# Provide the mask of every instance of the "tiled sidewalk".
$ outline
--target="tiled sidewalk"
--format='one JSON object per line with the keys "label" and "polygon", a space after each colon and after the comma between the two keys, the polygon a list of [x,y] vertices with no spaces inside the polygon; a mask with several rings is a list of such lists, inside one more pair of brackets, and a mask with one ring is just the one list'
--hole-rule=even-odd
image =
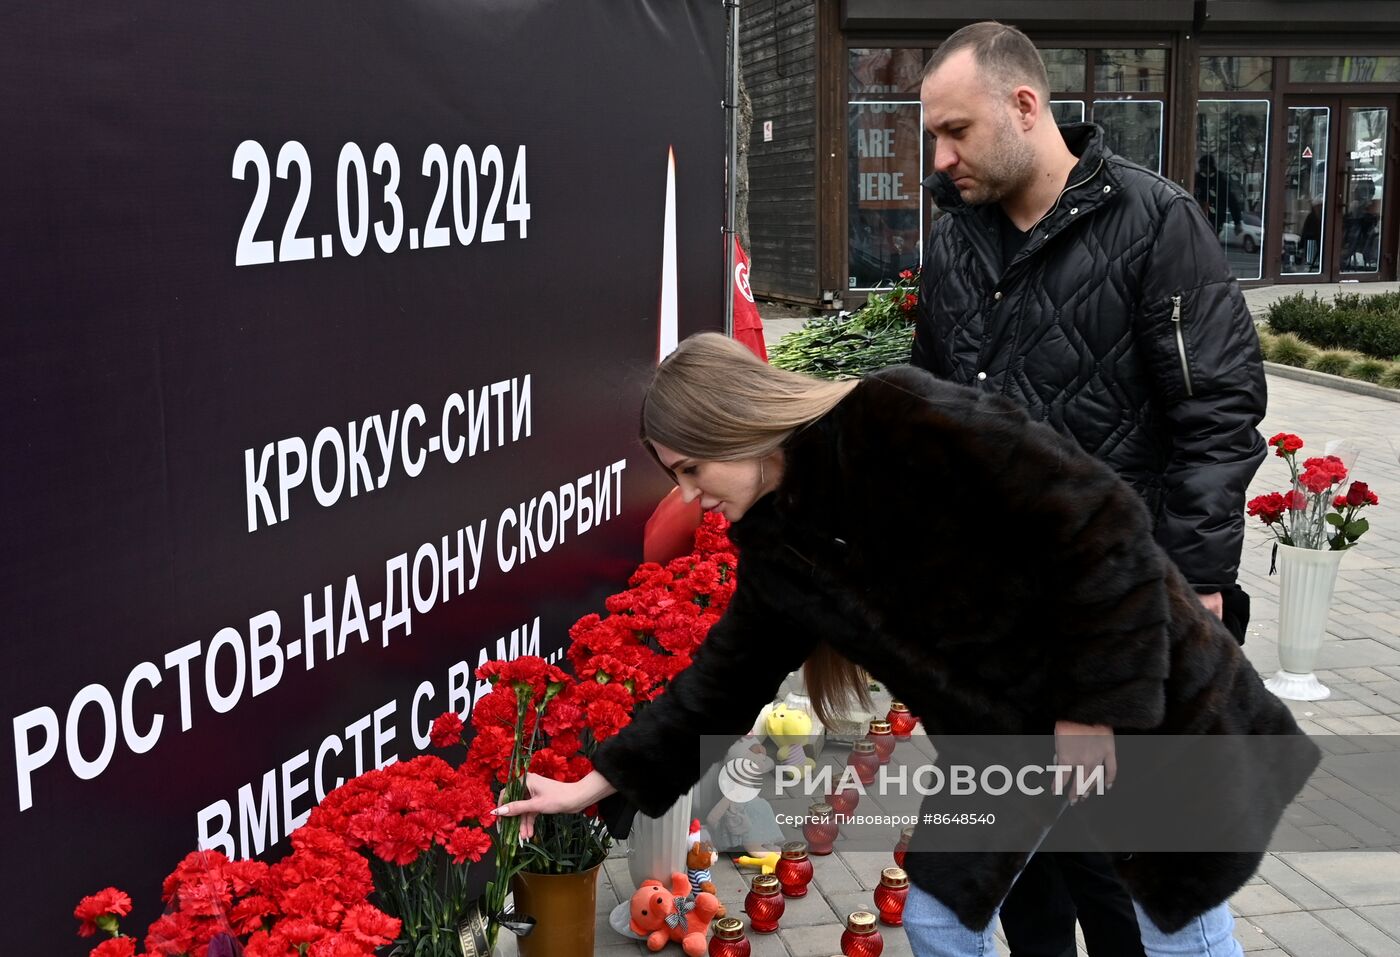
{"label": "tiled sidewalk", "polygon": [[[1372,529],[1343,561],[1319,675],[1334,693],[1326,702],[1289,704],[1310,733],[1334,738],[1327,750],[1350,756],[1344,770],[1318,780],[1288,814],[1284,827],[1319,850],[1269,854],[1257,876],[1231,900],[1238,918],[1236,936],[1252,957],[1396,957],[1400,952],[1400,832],[1400,802],[1382,803],[1366,791],[1369,736],[1400,734],[1400,404],[1271,376],[1269,414],[1261,429],[1266,436],[1283,430],[1301,435],[1317,453],[1332,439],[1353,438],[1363,449],[1354,473],[1378,492],[1382,505],[1371,512]],[[843,916],[856,909],[869,909],[880,869],[893,863],[887,853],[839,852],[814,860],[816,879],[807,899],[789,902],[778,935],[750,935],[754,957],[823,957],[838,953]],[[1277,668],[1277,579],[1269,577],[1270,535],[1258,524],[1250,527],[1242,565],[1242,582],[1253,595],[1253,618],[1245,651],[1263,675]],[[624,858],[609,859],[599,886],[598,954],[625,957],[648,953],[643,945],[623,939],[607,926],[607,912],[631,892]],[[735,914],[741,909],[750,869],[741,872],[724,860],[714,873],[721,897]],[[1270,457],[1261,468],[1250,495],[1279,489],[1288,475],[1281,461]],[[882,927],[886,956],[901,957],[912,953],[902,930]],[[1346,850],[1362,841],[1388,843],[1390,850]],[[770,322],[770,339],[801,321]],[[1274,290],[1257,290],[1249,295],[1255,310]],[[825,756],[845,755],[834,745]]]}

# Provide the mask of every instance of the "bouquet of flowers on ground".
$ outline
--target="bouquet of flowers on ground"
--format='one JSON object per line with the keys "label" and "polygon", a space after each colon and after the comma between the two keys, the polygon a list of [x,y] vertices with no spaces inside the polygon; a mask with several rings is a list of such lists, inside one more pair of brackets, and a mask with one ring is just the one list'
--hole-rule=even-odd
{"label": "bouquet of flowers on ground", "polygon": [[908,361],[913,338],[919,298],[920,272],[907,269],[900,272],[891,289],[872,289],[863,307],[853,313],[842,313],[812,318],[799,329],[786,335],[769,350],[770,360],[775,367],[831,379],[856,377],[883,367]]}
{"label": "bouquet of flowers on ground", "polygon": [[425,755],[361,774],[330,793],[311,813],[307,826],[333,832],[366,861],[384,909],[403,921],[398,943],[413,957],[450,957],[461,953],[456,929],[471,904],[468,889],[468,866],[484,857],[492,843],[488,829],[494,822],[495,799],[488,784],[434,756]]}
{"label": "bouquet of flowers on ground", "polygon": [[660,695],[672,678],[690,664],[693,654],[728,605],[736,587],[737,560],[727,534],[728,522],[721,516],[708,512],[695,535],[695,550],[666,564],[645,563],[629,578],[629,589],[606,599],[607,617],[591,614],[580,619],[570,630],[569,659],[580,681],[615,682],[623,687],[638,706]]}
{"label": "bouquet of flowers on ground", "polygon": [[1298,465],[1297,454],[1304,446],[1303,440],[1294,434],[1278,433],[1268,443],[1288,465],[1292,477],[1288,492],[1273,492],[1250,500],[1247,505],[1248,514],[1257,517],[1269,527],[1279,543],[1297,548],[1342,550],[1352,547],[1369,528],[1369,521],[1359,514],[1363,508],[1380,504],[1378,497],[1364,482],[1354,481],[1343,491],[1341,487],[1348,477],[1347,466],[1336,455],[1308,458]]}
{"label": "bouquet of flowers on ground", "polygon": [[[564,781],[577,781],[593,770],[590,757],[599,742],[616,733],[630,721],[632,699],[620,684],[576,680],[536,655],[511,660],[488,662],[477,673],[491,682],[493,690],[475,702],[470,716],[474,732],[461,773],[489,792],[493,784],[502,785],[498,805],[524,797],[527,771]],[[556,874],[584,872],[605,860],[611,842],[595,806],[581,813],[540,816],[531,842],[520,844],[520,819],[512,817],[501,820],[495,846],[496,874],[487,886],[483,905],[490,922],[487,932],[488,945],[494,946],[511,878],[520,872]],[[449,711],[435,720],[431,734],[434,745],[446,748],[463,741],[464,726],[459,716]]]}
{"label": "bouquet of flowers on ground", "polygon": [[[368,863],[334,832],[308,825],[292,833],[292,852],[274,865],[253,860],[231,861],[218,850],[197,851],[188,855],[164,881],[162,896],[168,911],[150,926],[143,941],[142,957],[237,957],[374,957],[376,949],[397,940],[401,922],[368,902],[374,888]],[[120,920],[131,912],[131,897],[114,887],[82,899],[75,911],[81,937],[101,931],[110,936],[91,951],[91,957],[137,957],[137,938],[121,934]]]}
{"label": "bouquet of flowers on ground", "polygon": [[[461,768],[427,755],[364,773],[331,792],[290,837],[292,852],[277,863],[231,860],[215,850],[190,853],[163,884],[167,912],[150,926],[138,953],[138,938],[122,934],[119,922],[131,912],[131,898],[114,887],[84,898],[75,911],[81,935],[108,934],[90,957],[327,957],[373,957],[377,949],[394,944],[392,953],[421,957],[461,953],[455,929],[479,904],[468,898],[468,867],[493,847],[489,828],[498,823],[495,851],[496,874],[481,902],[489,944],[494,946],[511,877],[518,872],[565,873],[587,870],[607,857],[610,839],[594,807],[581,814],[541,816],[531,843],[519,845],[519,818],[494,819],[493,808],[523,796],[526,771],[570,782],[589,774],[596,745],[628,725],[637,707],[661,694],[671,678],[685,666],[734,593],[736,561],[723,518],[709,514],[696,534],[695,551],[668,564],[640,566],[625,591],[607,599],[608,616],[589,615],[574,625],[569,656],[577,678],[535,656],[486,663],[477,673],[494,687],[472,707],[473,738]],[[433,722],[432,744],[447,748],[464,740],[462,719],[450,711]]]}

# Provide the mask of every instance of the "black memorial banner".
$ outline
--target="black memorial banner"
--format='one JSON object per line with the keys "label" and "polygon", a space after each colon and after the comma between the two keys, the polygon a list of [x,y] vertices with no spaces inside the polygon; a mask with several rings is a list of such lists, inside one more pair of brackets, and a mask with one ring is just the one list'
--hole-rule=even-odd
{"label": "black memorial banner", "polygon": [[77,3],[62,0],[8,8],[0,33],[5,148],[0,149],[0,433],[5,479],[0,524],[6,742],[0,773],[6,951],[85,954],[70,912],[81,895],[115,884],[137,897],[134,933],[158,913],[159,879],[198,841],[240,855],[281,853],[287,833],[338,779],[427,748],[427,725],[438,712],[471,708],[479,662],[531,651],[557,655],[570,624],[618,586],[640,558],[642,526],[665,483],[635,443],[638,396],[658,351],[669,155],[674,152],[675,300],[682,335],[721,323],[724,9],[714,0],[416,0]]}

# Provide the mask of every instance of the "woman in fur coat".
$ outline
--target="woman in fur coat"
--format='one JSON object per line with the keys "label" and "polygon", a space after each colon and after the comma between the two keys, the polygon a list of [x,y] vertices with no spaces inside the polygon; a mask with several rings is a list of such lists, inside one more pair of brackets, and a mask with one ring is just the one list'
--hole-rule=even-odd
{"label": "woman in fur coat", "polygon": [[[621,733],[599,746],[590,775],[571,785],[529,775],[529,797],[496,812],[523,816],[522,838],[529,839],[536,814],[576,811],[617,793],[646,814],[660,815],[705,772],[800,664],[819,720],[866,696],[866,674],[876,677],[921,719],[930,735],[1051,736],[1057,764],[1098,769],[1117,790],[1068,813],[1113,804],[1134,782],[1117,768],[1124,735],[1299,735],[1289,711],[1267,691],[1224,626],[1206,611],[1152,539],[1150,518],[1134,492],[1099,462],[1004,399],[940,381],[913,367],[894,367],[856,381],[827,382],[771,368],[722,335],[688,338],[658,369],[642,408],[642,440],[686,496],[726,515],[742,562],[736,594],[687,669]],[[1237,955],[1226,900],[1254,873],[1262,844],[1226,853],[1118,853],[1114,866],[1135,900],[1147,953]],[[923,827],[905,860],[912,884],[904,922],[916,954],[989,954],[996,911],[1033,848],[937,852],[948,831]],[[1290,762],[1234,760],[1209,812],[1230,824],[1242,814],[1264,842],[1317,760],[1305,738]],[[1077,791],[1034,805],[1042,834]]]}

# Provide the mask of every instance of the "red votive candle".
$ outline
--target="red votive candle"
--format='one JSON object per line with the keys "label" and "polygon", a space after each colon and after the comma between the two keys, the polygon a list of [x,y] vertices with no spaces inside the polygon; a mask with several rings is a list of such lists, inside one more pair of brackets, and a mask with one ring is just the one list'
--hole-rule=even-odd
{"label": "red votive candle", "polygon": [[892,926],[902,926],[902,915],[909,889],[909,884],[906,872],[900,867],[890,867],[882,870],[880,883],[874,891],[874,901],[878,914],[880,923]]}
{"label": "red votive candle", "polygon": [[751,946],[745,934],[743,921],[733,917],[724,917],[714,923],[714,934],[709,943],[708,951],[709,957],[751,957]]}
{"label": "red votive candle", "polygon": [[848,765],[855,770],[862,785],[867,787],[874,783],[879,768],[881,763],[875,749],[875,745],[869,740],[861,740],[854,744],[848,760]]}
{"label": "red votive candle", "polygon": [[785,910],[785,901],[780,891],[780,883],[775,874],[754,876],[744,904],[744,911],[749,916],[751,929],[756,933],[773,933],[779,929],[779,922]]}
{"label": "red votive candle", "polygon": [[839,835],[839,827],[835,820],[833,809],[829,804],[820,802],[811,805],[802,829],[810,853],[814,855],[828,855],[832,853],[834,842]]}
{"label": "red votive candle", "polygon": [[887,764],[890,760],[894,750],[896,741],[892,733],[891,726],[888,721],[876,719],[871,721],[868,734],[868,738],[875,747],[877,756],[881,765]]}
{"label": "red votive candle", "polygon": [[897,741],[907,741],[911,736],[918,720],[903,703],[896,701],[891,703],[886,719],[891,726],[892,733]]}
{"label": "red votive candle", "polygon": [[879,957],[883,950],[883,939],[876,925],[876,916],[870,912],[858,911],[848,916],[846,927],[840,941],[842,956],[847,957]]}
{"label": "red votive candle", "polygon": [[785,897],[796,898],[805,896],[808,891],[808,885],[813,878],[814,870],[809,858],[806,842],[794,841],[783,845],[780,858],[775,868],[775,874],[781,886],[782,893]]}

